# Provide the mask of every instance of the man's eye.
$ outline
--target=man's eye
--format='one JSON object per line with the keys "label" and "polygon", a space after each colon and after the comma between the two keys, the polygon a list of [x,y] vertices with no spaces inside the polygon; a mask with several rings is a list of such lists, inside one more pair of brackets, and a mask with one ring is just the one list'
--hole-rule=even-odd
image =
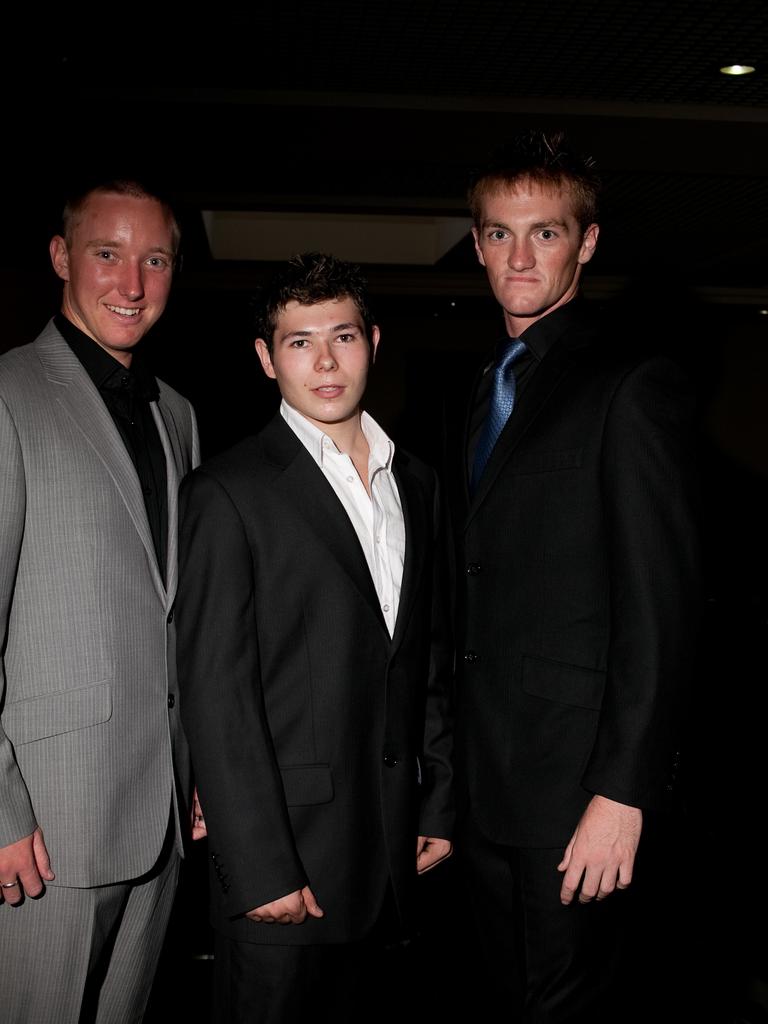
{"label": "man's eye", "polygon": [[306,347],[307,340],[303,338],[295,338],[291,343],[291,347],[302,348]]}
{"label": "man's eye", "polygon": [[164,268],[168,265],[168,261],[162,257],[156,256],[148,259],[147,262],[150,266],[158,268]]}
{"label": "man's eye", "polygon": [[557,237],[556,233],[550,229],[543,229],[540,233],[540,237],[545,241],[553,240]]}
{"label": "man's eye", "polygon": [[506,232],[501,229],[496,229],[491,232],[489,236],[491,240],[503,240],[506,236]]}
{"label": "man's eye", "polygon": [[338,340],[344,342],[354,341],[354,334],[345,333],[338,336]]}
{"label": "man's eye", "polygon": [[113,259],[113,255],[110,251],[106,250],[101,250],[96,253],[98,258],[106,261]]}

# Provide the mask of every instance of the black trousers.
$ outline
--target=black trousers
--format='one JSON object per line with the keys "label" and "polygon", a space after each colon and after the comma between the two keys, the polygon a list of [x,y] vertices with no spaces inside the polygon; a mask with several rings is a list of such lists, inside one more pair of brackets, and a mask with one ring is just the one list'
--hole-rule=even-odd
{"label": "black trousers", "polygon": [[465,821],[457,842],[463,880],[479,947],[478,961],[487,972],[486,993],[489,1012],[500,1013],[500,1021],[531,1024],[561,1024],[565,1022],[617,1020],[626,1015],[614,1010],[616,969],[620,957],[629,892],[617,892],[600,903],[561,905],[559,895],[563,875],[556,870],[564,849],[530,849],[496,844],[487,839],[472,821]]}
{"label": "black trousers", "polygon": [[[388,890],[374,930],[362,940],[346,944],[270,945],[234,940],[218,932],[214,933],[214,1014],[217,1024],[305,1024],[310,1020],[332,1020],[336,1024],[358,1024],[362,1021],[392,1020],[388,1010],[398,989],[406,987],[406,974],[410,969],[408,942],[402,938],[392,893]],[[302,926],[274,924],[281,931]]]}

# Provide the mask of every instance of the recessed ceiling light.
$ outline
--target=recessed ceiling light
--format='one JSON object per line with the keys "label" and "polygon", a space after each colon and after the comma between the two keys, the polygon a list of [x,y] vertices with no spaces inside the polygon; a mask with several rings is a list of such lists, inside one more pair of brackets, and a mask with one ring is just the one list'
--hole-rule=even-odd
{"label": "recessed ceiling light", "polygon": [[727,75],[745,75],[755,71],[755,67],[747,65],[735,64],[733,65],[725,66],[720,68],[720,72]]}

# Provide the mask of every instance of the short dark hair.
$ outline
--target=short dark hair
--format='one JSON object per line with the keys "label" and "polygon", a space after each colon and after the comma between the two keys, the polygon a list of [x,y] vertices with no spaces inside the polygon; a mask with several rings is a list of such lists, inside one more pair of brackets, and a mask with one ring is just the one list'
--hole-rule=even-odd
{"label": "short dark hair", "polygon": [[271,353],[278,318],[292,300],[305,306],[346,298],[353,299],[363,321],[366,337],[370,343],[372,328],[375,322],[369,307],[367,293],[367,283],[358,266],[339,259],[332,255],[315,252],[309,252],[292,256],[283,270],[258,292],[255,301],[256,314],[255,318],[256,336],[263,339]]}
{"label": "short dark hair", "polygon": [[522,182],[531,182],[544,188],[570,191],[575,216],[583,230],[596,221],[597,213],[597,200],[601,184],[592,158],[573,151],[564,132],[547,133],[542,131],[530,130],[517,136],[494,153],[485,166],[473,174],[468,194],[468,202],[475,225],[479,228],[482,215],[483,202],[490,193],[500,190],[512,190]]}
{"label": "short dark hair", "polygon": [[138,180],[116,178],[95,182],[69,196],[63,209],[61,221],[61,232],[68,247],[71,241],[72,233],[79,217],[91,196],[98,194],[113,194],[127,196],[132,198],[153,200],[159,203],[169,219],[174,255],[178,253],[180,238],[180,230],[173,210],[169,202],[161,195]]}

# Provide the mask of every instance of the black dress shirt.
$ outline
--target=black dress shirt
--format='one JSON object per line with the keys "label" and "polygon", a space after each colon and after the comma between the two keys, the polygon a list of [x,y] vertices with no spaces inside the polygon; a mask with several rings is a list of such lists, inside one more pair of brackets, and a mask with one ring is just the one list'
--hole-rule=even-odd
{"label": "black dress shirt", "polygon": [[130,368],[125,367],[96,342],[81,331],[61,313],[54,318],[54,324],[79,360],[99,392],[134,464],[142,491],[160,573],[165,581],[168,524],[167,505],[167,475],[165,454],[149,403],[160,397],[156,379],[143,365],[139,356],[134,354]]}

